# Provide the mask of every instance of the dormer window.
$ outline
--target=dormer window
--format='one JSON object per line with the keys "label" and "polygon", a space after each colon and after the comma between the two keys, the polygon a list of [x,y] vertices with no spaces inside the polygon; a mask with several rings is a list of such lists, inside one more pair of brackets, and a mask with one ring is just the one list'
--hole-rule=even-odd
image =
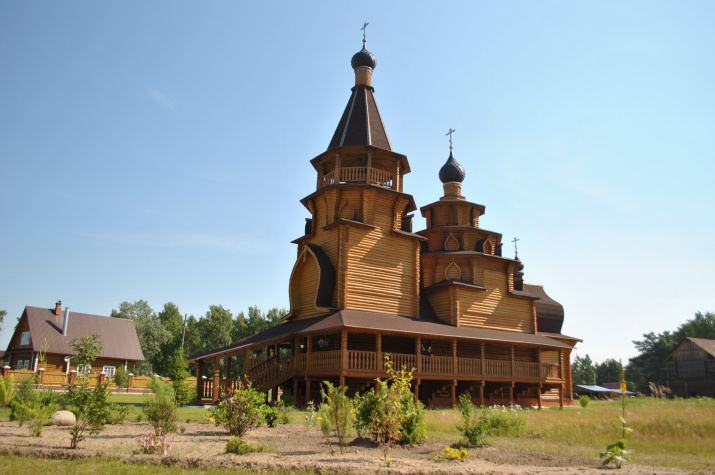
{"label": "dormer window", "polygon": [[20,345],[29,345],[30,343],[30,331],[29,331],[22,332]]}

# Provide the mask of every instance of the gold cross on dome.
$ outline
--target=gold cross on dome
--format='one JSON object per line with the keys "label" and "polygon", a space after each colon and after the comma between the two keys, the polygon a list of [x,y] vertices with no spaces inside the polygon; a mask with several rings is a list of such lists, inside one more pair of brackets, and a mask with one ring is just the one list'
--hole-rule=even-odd
{"label": "gold cross on dome", "polygon": [[446,136],[449,136],[450,146],[450,151],[453,147],[452,146],[452,134],[457,130],[450,128]]}
{"label": "gold cross on dome", "polygon": [[366,29],[369,24],[369,22],[365,22],[363,27],[360,29],[363,30],[363,43],[366,43]]}
{"label": "gold cross on dome", "polygon": [[518,257],[518,252],[517,243],[519,240],[519,239],[515,237],[512,241],[514,243],[515,249],[515,257]]}

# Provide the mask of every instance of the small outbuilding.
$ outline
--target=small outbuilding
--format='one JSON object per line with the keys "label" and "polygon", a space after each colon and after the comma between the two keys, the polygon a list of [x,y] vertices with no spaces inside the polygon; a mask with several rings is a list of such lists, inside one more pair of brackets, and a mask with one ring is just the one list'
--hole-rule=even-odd
{"label": "small outbuilding", "polygon": [[689,397],[700,396],[715,397],[715,340],[687,337],[669,354],[665,361],[668,372],[668,384],[673,394],[682,397]]}

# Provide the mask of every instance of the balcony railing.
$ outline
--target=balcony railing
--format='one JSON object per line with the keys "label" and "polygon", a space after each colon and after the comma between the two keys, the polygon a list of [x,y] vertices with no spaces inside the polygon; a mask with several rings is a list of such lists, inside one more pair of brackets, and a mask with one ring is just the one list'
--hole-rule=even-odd
{"label": "balcony railing", "polygon": [[342,167],[324,175],[321,184],[321,188],[326,186],[343,183],[363,183],[376,185],[388,188],[393,188],[393,180],[392,173],[373,168],[363,167]]}

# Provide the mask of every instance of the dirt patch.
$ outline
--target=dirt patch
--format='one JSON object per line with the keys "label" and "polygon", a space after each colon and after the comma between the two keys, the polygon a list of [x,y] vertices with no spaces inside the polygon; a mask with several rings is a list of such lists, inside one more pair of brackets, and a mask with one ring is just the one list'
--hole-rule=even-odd
{"label": "dirt patch", "polygon": [[[109,425],[99,435],[89,436],[74,450],[69,449],[70,436],[67,427],[46,426],[43,438],[31,438],[27,428],[8,421],[0,421],[0,453],[67,459],[71,458],[100,457],[122,460],[127,463],[150,463],[202,469],[213,468],[297,471],[312,470],[321,474],[344,473],[369,474],[381,473],[398,474],[463,474],[474,473],[497,474],[534,474],[557,473],[602,474],[609,469],[601,469],[599,458],[568,455],[557,455],[515,448],[484,447],[471,449],[469,459],[461,462],[438,460],[438,454],[454,441],[430,439],[419,445],[402,447],[398,445],[388,453],[393,462],[389,467],[385,465],[380,449],[367,439],[354,439],[342,455],[334,443],[335,454],[331,455],[318,428],[296,424],[282,425],[274,429],[262,427],[251,432],[245,437],[249,443],[267,445],[269,452],[241,456],[224,453],[229,436],[207,422],[180,423],[187,428],[185,433],[178,432],[167,437],[172,448],[168,456],[134,454],[138,438],[152,432],[150,424],[141,422],[127,422],[122,425]],[[687,472],[628,464],[618,473],[683,473]]]}

